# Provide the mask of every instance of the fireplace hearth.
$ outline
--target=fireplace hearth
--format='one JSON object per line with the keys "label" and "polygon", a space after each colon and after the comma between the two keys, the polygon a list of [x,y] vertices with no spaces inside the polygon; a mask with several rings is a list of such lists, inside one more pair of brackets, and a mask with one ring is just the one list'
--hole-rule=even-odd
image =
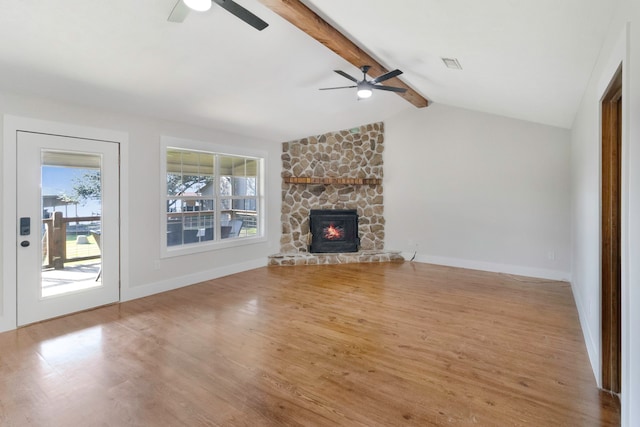
{"label": "fireplace hearth", "polygon": [[331,209],[329,210],[310,210],[310,219],[311,243],[309,247],[309,252],[314,253],[333,253],[356,252],[358,251],[360,243],[358,236],[358,216],[356,210],[343,210]]}

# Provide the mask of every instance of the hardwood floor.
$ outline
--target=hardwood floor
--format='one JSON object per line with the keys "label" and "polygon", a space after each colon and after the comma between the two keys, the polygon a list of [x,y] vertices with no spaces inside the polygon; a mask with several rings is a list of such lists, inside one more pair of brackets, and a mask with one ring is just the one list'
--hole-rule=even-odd
{"label": "hardwood floor", "polygon": [[589,364],[570,288],[566,283],[407,262],[394,263],[262,268],[153,296],[37,324],[0,335],[0,426],[337,426],[455,425],[460,426],[619,426],[619,406],[617,399],[597,389]]}

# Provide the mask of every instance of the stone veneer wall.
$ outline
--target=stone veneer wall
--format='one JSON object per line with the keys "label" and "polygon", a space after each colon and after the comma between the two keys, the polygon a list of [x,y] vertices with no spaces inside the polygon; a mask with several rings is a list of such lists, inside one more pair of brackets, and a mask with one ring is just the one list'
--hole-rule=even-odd
{"label": "stone veneer wall", "polygon": [[337,184],[306,184],[286,183],[284,178],[292,177],[351,179],[377,179],[381,182],[383,175],[384,126],[382,122],[362,126],[351,130],[343,130],[283,143],[282,164],[282,233],[280,243],[281,249],[280,259],[283,255],[302,254],[307,253],[310,241],[309,214],[311,209],[356,209],[359,216],[359,235],[361,243],[360,251],[368,251],[369,259],[372,252],[384,250],[384,224],[383,186],[367,184],[361,185]]}

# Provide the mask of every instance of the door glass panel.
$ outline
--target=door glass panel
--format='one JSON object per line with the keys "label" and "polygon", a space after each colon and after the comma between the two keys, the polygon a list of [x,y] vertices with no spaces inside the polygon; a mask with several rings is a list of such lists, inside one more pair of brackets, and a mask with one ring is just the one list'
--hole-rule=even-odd
{"label": "door glass panel", "polygon": [[41,297],[45,298],[102,286],[102,259],[100,246],[101,240],[102,185],[101,178],[101,155],[45,150],[41,150],[41,246],[42,252]]}

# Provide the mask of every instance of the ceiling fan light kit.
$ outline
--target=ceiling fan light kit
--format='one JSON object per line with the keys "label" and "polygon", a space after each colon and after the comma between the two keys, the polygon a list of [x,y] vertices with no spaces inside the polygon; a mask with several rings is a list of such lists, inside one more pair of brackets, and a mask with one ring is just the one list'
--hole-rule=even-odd
{"label": "ceiling fan light kit", "polygon": [[364,85],[359,85],[357,92],[358,99],[365,99],[371,97],[373,93],[373,91],[369,88]]}
{"label": "ceiling fan light kit", "polygon": [[360,81],[341,70],[333,70],[338,74],[355,83],[355,85],[336,87],[324,88],[320,88],[320,90],[329,90],[349,88],[357,88],[357,94],[358,100],[371,97],[373,93],[373,89],[404,93],[408,89],[398,87],[381,85],[380,83],[403,73],[397,69],[381,75],[371,80],[367,80],[367,73],[370,69],[370,65],[365,65],[360,68],[363,74],[363,78]]}
{"label": "ceiling fan light kit", "polygon": [[212,6],[212,1],[210,0],[182,0],[186,6],[195,11],[202,12],[209,10]]}

